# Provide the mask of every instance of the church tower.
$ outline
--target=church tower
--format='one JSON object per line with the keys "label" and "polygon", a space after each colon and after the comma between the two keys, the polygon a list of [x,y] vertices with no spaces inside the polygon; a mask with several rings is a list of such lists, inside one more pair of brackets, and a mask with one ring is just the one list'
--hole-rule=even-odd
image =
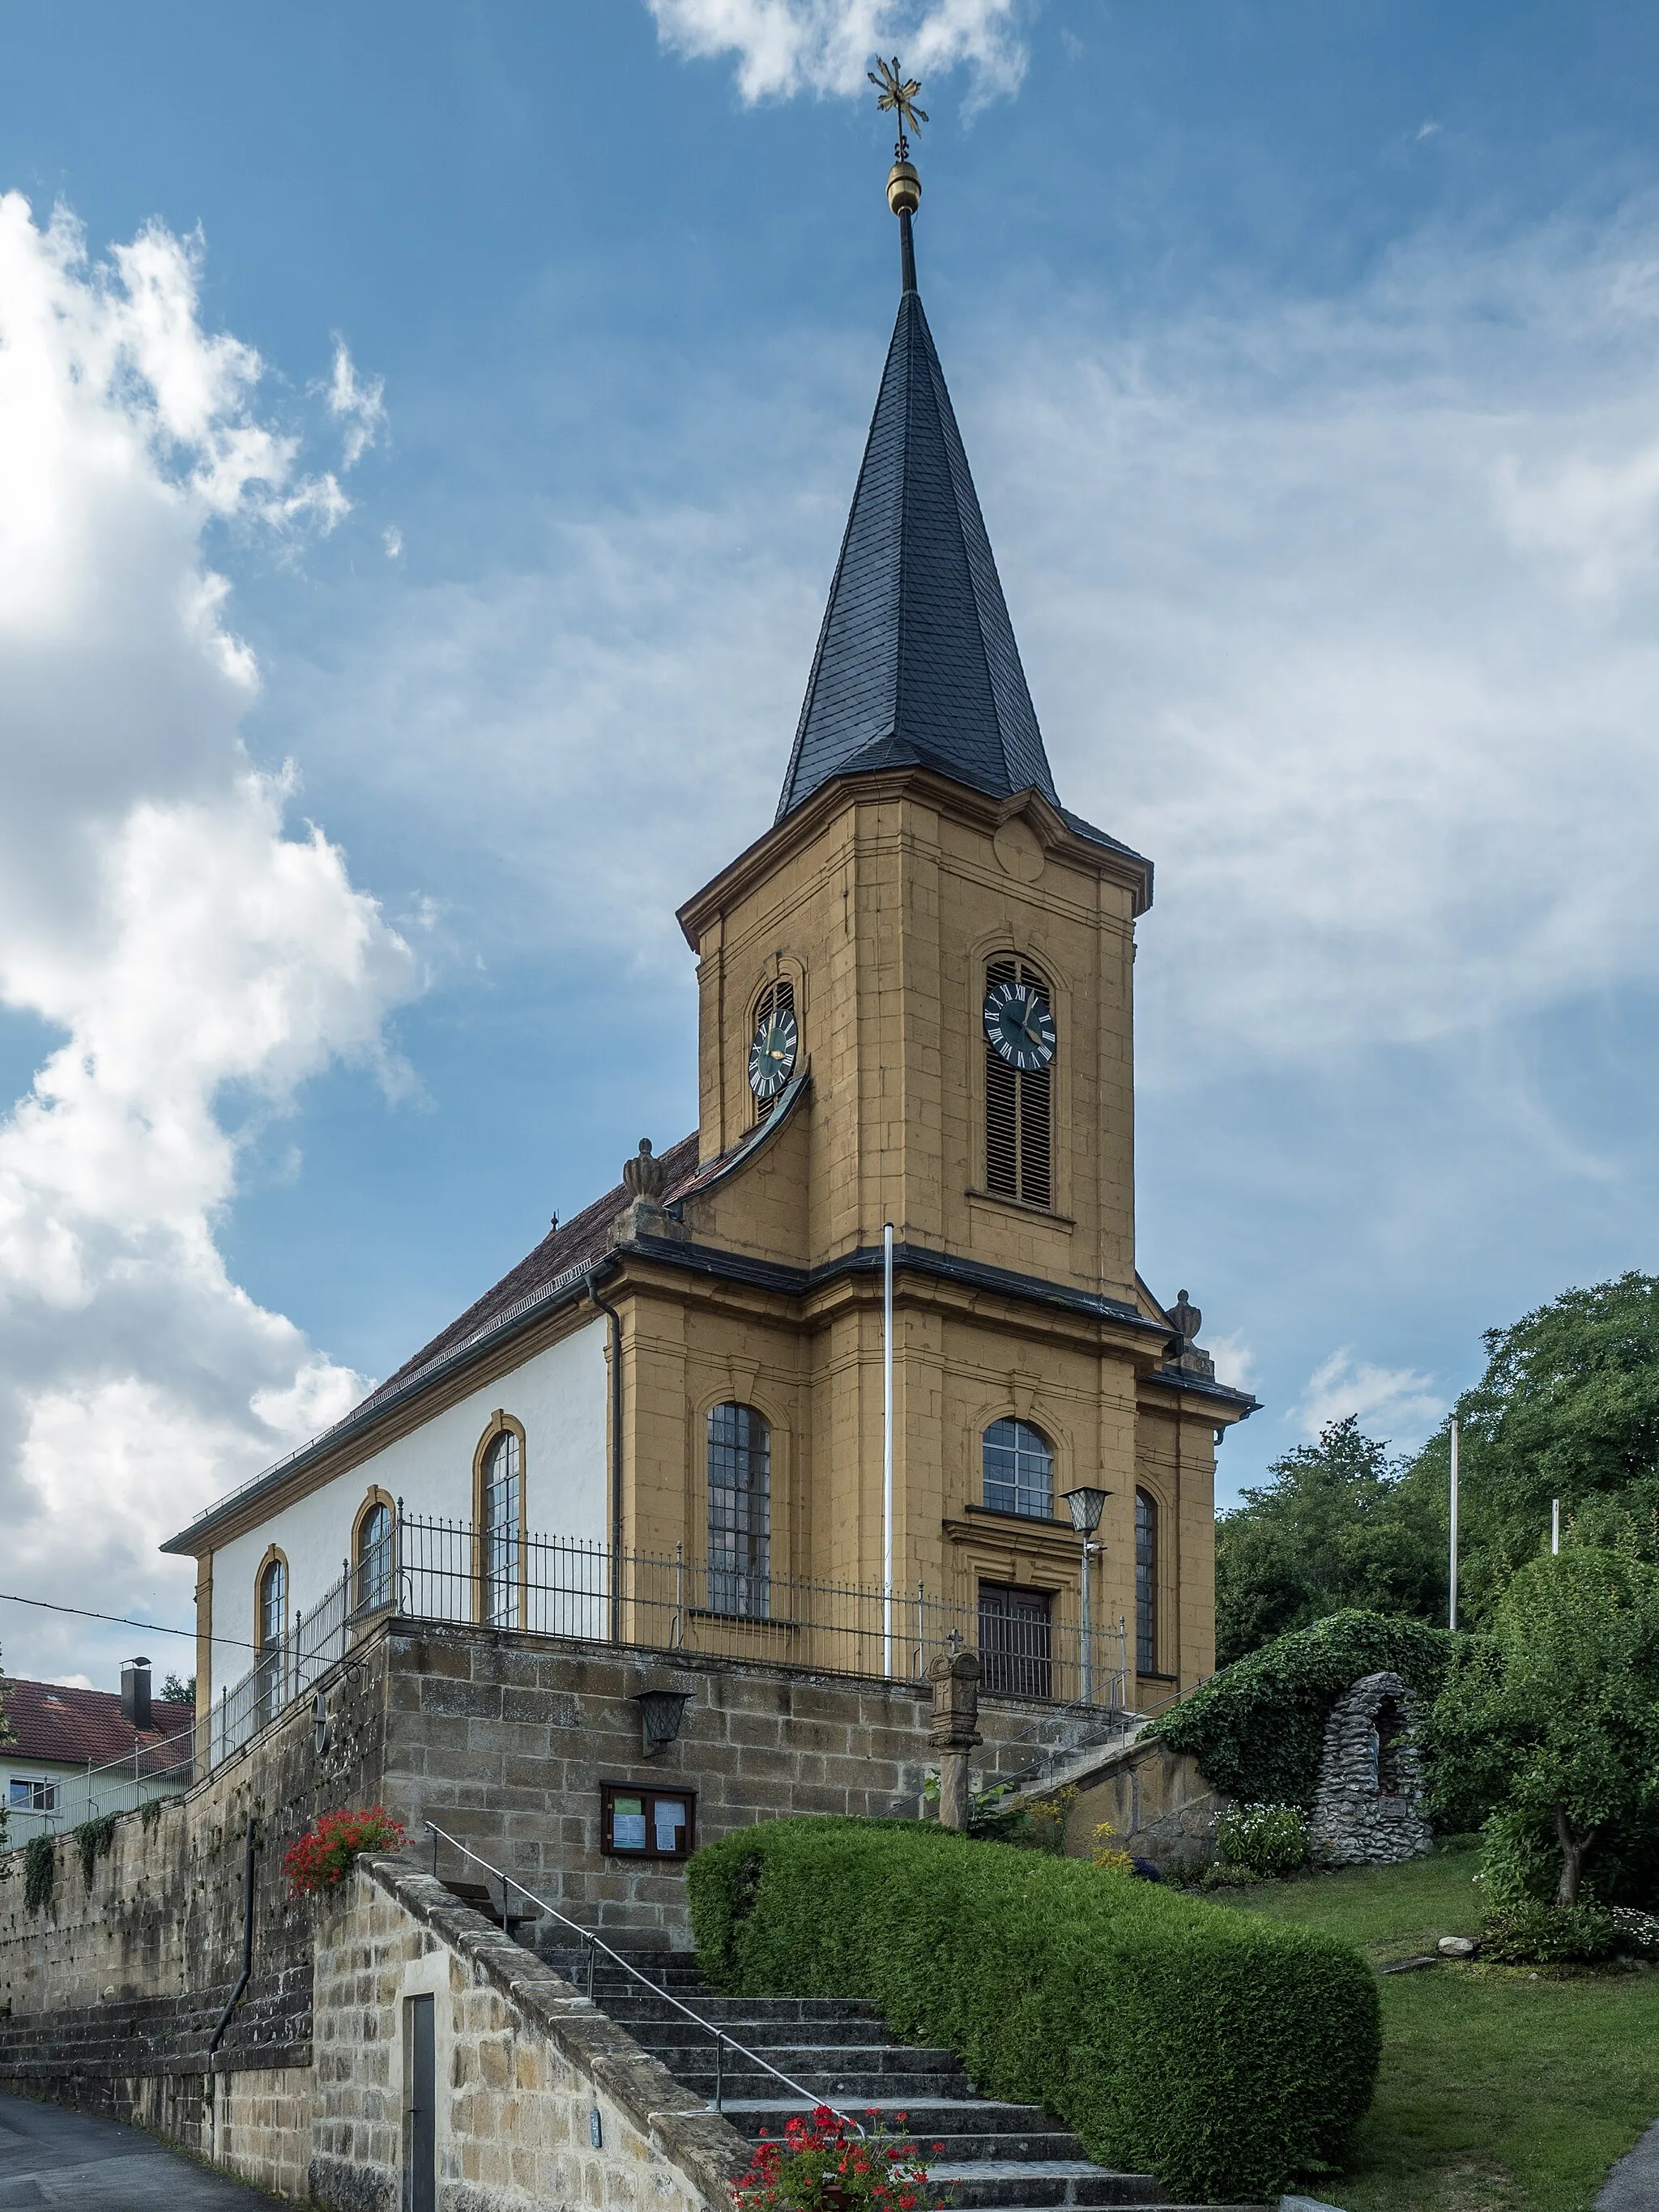
{"label": "church tower", "polygon": [[[700,969],[700,1164],[678,1205],[687,1240],[791,1271],[788,1322],[755,1315],[742,1330],[747,1395],[775,1392],[768,1432],[787,1430],[788,1474],[772,1465],[773,1559],[836,1582],[936,1591],[963,1606],[994,1642],[999,1611],[1028,1624],[1076,1612],[1082,1557],[1065,1493],[1104,1490],[1090,1612],[1121,1635],[1130,1680],[1189,1680],[1213,1666],[1212,1472],[1214,1441],[1253,1401],[1215,1385],[1206,1361],[1138,1281],[1133,1247],[1133,929],[1152,902],[1152,864],[1065,807],[1054,784],[963,446],[917,284],[913,229],[921,187],[902,137],[888,189],[900,236],[900,306],[773,827],[680,909]],[[888,1474],[883,1297],[885,1231],[893,1234],[891,1472]]]}

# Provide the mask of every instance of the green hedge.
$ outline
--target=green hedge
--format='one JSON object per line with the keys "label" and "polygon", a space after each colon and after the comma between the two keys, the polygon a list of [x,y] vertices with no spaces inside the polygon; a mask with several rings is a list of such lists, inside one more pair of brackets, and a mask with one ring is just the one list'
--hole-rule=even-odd
{"label": "green hedge", "polygon": [[1335,1699],[1363,1676],[1388,1669],[1398,1674],[1428,1702],[1438,1693],[1455,1649],[1470,1639],[1415,1620],[1349,1609],[1279,1638],[1230,1666],[1151,1725],[1146,1733],[1194,1759],[1213,1789],[1242,1802],[1287,1802],[1310,1810],[1315,1799],[1325,1721]]}
{"label": "green hedge", "polygon": [[1236,2200],[1274,2197],[1293,2177],[1334,2166],[1370,2100],[1380,2049],[1379,2002],[1372,1972],[1354,1950],[1323,1935],[1211,1905],[1085,1863],[968,1839],[932,1824],[799,1818],[763,1823],[696,1853],[689,1868],[691,1918],[701,1962],[712,1981],[737,1995],[858,1996],[876,2001],[896,2033],[953,2050],[984,2094],[1042,2105],[1066,2120],[1103,2164],[1152,2172],[1178,2194]]}

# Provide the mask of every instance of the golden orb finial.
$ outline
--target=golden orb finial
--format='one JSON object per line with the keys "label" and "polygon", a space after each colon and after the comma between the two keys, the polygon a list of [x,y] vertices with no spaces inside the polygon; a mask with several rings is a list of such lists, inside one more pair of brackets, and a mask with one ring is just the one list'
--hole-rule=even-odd
{"label": "golden orb finial", "polygon": [[891,166],[886,185],[886,190],[890,208],[895,216],[913,215],[919,208],[921,191],[919,174],[908,160],[898,160]]}

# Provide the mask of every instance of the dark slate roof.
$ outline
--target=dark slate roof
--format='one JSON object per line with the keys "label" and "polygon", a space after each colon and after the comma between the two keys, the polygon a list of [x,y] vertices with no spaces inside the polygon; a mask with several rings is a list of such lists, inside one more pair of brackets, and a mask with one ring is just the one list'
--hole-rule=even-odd
{"label": "dark slate roof", "polygon": [[918,293],[903,292],[776,817],[781,820],[836,775],[895,765],[923,765],[992,796],[1006,797],[1033,787],[1060,805],[957,422]]}
{"label": "dark slate roof", "polygon": [[[136,1743],[142,1753],[152,1753],[181,1737],[188,1738],[195,1717],[192,1705],[152,1699],[153,1728],[137,1732],[123,1717],[118,1694],[9,1677],[4,1685],[4,1714],[15,1741],[0,1747],[0,1764],[9,1757],[95,1766],[132,1757]],[[142,1761],[144,1772],[155,1771],[153,1759]]]}

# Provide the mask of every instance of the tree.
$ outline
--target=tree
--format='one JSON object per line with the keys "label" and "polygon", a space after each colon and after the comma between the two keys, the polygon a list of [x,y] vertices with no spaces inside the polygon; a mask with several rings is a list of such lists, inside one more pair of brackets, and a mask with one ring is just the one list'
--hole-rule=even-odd
{"label": "tree", "polygon": [[194,1705],[196,1699],[196,1675],[182,1679],[176,1672],[169,1671],[163,1680],[160,1693],[161,1698],[166,1702],[182,1702]]}
{"label": "tree", "polygon": [[1524,1853],[1548,1839],[1554,1845],[1557,1904],[1575,1904],[1591,1852],[1618,1837],[1627,1851],[1633,1832],[1650,1836],[1659,1816],[1659,1570],[1626,1553],[1572,1545],[1530,1562],[1515,1575],[1495,1607],[1490,1633],[1459,1656],[1434,1706],[1430,1731],[1431,1761],[1467,1795],[1498,1808],[1498,1821],[1488,1821],[1488,1843]]}
{"label": "tree", "polygon": [[1407,1487],[1401,1462],[1390,1460],[1387,1443],[1364,1436],[1354,1415],[1326,1425],[1315,1445],[1297,1447],[1271,1465],[1269,1484],[1243,1491],[1239,1506],[1219,1518],[1217,1540],[1218,1661],[1224,1666],[1279,1635],[1346,1608],[1443,1620],[1446,1576],[1443,1524],[1427,1489]]}
{"label": "tree", "polygon": [[[1471,1623],[1489,1616],[1512,1577],[1548,1540],[1552,1500],[1559,1499],[1570,1540],[1659,1560],[1659,1278],[1632,1272],[1587,1290],[1571,1289],[1507,1328],[1484,1333],[1488,1363],[1480,1385],[1460,1398],[1462,1516],[1465,1545],[1459,1573],[1462,1610]],[[1428,1506],[1438,1507],[1448,1489],[1449,1440],[1444,1430],[1421,1453],[1406,1477],[1406,1489]]]}

